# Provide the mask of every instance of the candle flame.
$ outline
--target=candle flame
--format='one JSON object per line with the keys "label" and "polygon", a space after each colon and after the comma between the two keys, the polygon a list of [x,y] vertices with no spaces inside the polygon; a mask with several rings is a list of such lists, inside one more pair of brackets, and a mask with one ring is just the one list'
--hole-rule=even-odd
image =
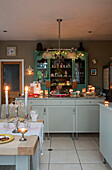
{"label": "candle flame", "polygon": [[105,104],[109,104],[109,101],[104,101]]}
{"label": "candle flame", "polygon": [[23,131],[24,133],[28,131],[27,130],[26,128],[20,128],[19,131],[20,132],[22,133]]}
{"label": "candle flame", "polygon": [[9,90],[9,86],[5,86],[5,91],[8,91]]}
{"label": "candle flame", "polygon": [[25,86],[25,92],[28,92],[28,86]]}

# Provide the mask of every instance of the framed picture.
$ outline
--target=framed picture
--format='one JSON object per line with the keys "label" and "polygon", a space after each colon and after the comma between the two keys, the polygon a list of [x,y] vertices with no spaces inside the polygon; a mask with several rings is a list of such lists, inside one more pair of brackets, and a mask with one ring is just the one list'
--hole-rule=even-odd
{"label": "framed picture", "polygon": [[96,68],[92,68],[90,71],[90,75],[92,76],[96,76],[97,74],[97,69]]}
{"label": "framed picture", "polygon": [[7,56],[16,56],[16,46],[8,46],[7,49]]}

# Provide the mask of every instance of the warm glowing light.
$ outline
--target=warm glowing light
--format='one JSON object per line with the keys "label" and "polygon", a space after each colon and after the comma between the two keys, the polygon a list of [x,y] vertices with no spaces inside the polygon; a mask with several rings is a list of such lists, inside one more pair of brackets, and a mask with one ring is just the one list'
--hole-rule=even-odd
{"label": "warm glowing light", "polygon": [[21,133],[25,133],[29,130],[25,128],[24,128],[20,128],[19,131]]}
{"label": "warm glowing light", "polygon": [[109,107],[107,106],[109,106],[109,101],[104,101],[105,106]]}
{"label": "warm glowing light", "polygon": [[45,95],[48,95],[48,90],[45,90]]}
{"label": "warm glowing light", "polygon": [[25,86],[25,92],[28,92],[28,86]]}
{"label": "warm glowing light", "polygon": [[95,87],[92,87],[91,90],[91,92],[95,92]]}
{"label": "warm glowing light", "polygon": [[43,90],[40,90],[40,94],[43,95]]}
{"label": "warm glowing light", "polygon": [[31,75],[32,73],[32,71],[28,71],[28,75]]}
{"label": "warm glowing light", "polygon": [[9,90],[9,86],[5,86],[5,91],[8,91]]}
{"label": "warm glowing light", "polygon": [[85,93],[86,92],[86,88],[82,88],[82,92]]}
{"label": "warm glowing light", "polygon": [[33,75],[34,73],[34,69],[29,65],[27,69],[26,68],[27,75]]}
{"label": "warm glowing light", "polygon": [[80,92],[80,91],[76,91],[76,92],[79,96]]}
{"label": "warm glowing light", "polygon": [[109,104],[109,101],[104,101],[105,104]]}
{"label": "warm glowing light", "polygon": [[72,93],[73,91],[73,89],[69,89],[69,92]]}

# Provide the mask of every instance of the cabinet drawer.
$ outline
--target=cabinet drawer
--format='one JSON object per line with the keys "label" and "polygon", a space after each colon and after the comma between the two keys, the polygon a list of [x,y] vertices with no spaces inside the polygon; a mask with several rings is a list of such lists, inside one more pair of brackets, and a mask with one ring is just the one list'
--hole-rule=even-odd
{"label": "cabinet drawer", "polygon": [[57,100],[47,100],[47,105],[51,106],[55,105],[53,106],[60,105],[74,105],[74,100],[67,100],[69,99],[62,100],[64,99],[60,100],[59,99]]}
{"label": "cabinet drawer", "polygon": [[76,105],[96,105],[100,102],[103,102],[105,100],[95,99],[87,99],[83,100],[76,100]]}
{"label": "cabinet drawer", "polygon": [[38,100],[29,100],[29,104],[32,105],[41,105],[39,106],[43,105],[42,106],[45,105],[46,105],[46,100],[40,100],[36,99]]}

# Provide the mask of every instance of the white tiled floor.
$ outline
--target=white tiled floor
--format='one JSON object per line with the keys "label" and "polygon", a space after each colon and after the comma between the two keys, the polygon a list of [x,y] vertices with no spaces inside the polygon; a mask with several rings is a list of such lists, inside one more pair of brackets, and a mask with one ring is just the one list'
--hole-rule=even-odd
{"label": "white tiled floor", "polygon": [[[94,134],[83,134],[79,135],[79,139],[73,141],[71,135],[69,134],[53,134],[51,135],[50,136],[50,140],[45,139],[44,142],[43,147],[43,151],[44,155],[42,156],[40,156],[40,170],[112,170],[108,164],[104,165],[103,163],[102,165],[102,157],[98,149],[99,147],[99,139],[97,134],[93,135]],[[48,151],[48,149],[52,149],[52,151]]]}

